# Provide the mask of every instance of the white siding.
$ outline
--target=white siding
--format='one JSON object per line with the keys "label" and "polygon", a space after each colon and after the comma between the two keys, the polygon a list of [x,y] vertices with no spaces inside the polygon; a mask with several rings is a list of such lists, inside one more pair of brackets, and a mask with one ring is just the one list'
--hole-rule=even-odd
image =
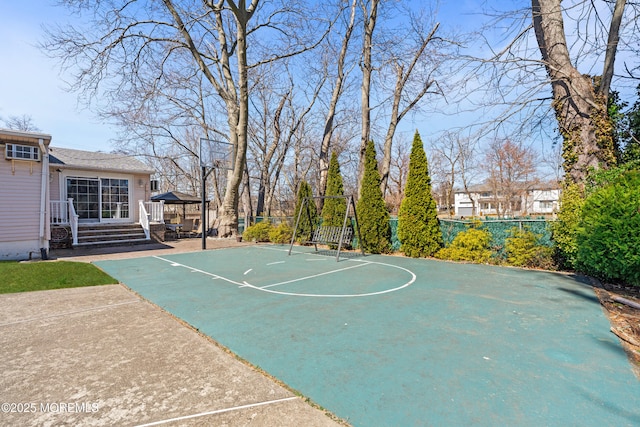
{"label": "white siding", "polygon": [[41,162],[5,160],[4,153],[0,156],[0,260],[14,260],[34,258],[40,258],[40,238],[39,240],[41,184]]}

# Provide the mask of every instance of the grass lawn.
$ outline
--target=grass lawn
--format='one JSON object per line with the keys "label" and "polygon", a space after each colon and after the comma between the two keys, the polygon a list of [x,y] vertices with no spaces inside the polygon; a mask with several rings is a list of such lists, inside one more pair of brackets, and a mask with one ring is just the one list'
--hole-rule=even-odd
{"label": "grass lawn", "polygon": [[55,289],[112,284],[116,284],[119,282],[92,264],[77,262],[62,261],[54,262],[36,262],[22,263],[10,261],[0,262],[0,294]]}

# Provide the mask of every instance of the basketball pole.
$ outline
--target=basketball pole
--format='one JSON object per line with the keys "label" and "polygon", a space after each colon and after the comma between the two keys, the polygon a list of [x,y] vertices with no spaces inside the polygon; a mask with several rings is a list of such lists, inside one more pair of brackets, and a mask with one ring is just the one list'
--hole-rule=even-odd
{"label": "basketball pole", "polygon": [[201,210],[202,244],[202,250],[206,250],[206,241],[208,230],[207,216],[206,203],[206,180],[208,176],[213,170],[211,167],[207,172],[207,167],[203,165],[201,167],[202,172],[201,177]]}

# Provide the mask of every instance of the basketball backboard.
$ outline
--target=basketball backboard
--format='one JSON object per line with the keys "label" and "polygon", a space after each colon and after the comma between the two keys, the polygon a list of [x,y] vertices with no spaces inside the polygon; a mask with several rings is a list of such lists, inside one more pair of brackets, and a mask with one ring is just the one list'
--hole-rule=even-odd
{"label": "basketball backboard", "polygon": [[234,166],[234,155],[233,144],[224,141],[201,138],[200,141],[200,167],[210,167],[216,169],[232,170]]}

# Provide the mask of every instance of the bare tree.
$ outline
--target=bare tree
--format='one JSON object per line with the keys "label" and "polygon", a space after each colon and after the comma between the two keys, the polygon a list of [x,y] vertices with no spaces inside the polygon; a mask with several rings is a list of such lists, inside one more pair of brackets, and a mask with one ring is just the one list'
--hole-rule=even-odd
{"label": "bare tree", "polygon": [[477,139],[474,137],[462,136],[459,132],[452,136],[451,140],[455,145],[458,156],[457,165],[458,163],[457,174],[455,181],[461,184],[464,191],[472,202],[472,212],[477,212],[476,200],[473,197],[471,190],[471,185],[476,182],[480,173],[480,164],[478,154]]}
{"label": "bare tree", "polygon": [[511,215],[522,210],[521,200],[527,193],[532,183],[536,182],[536,156],[532,149],[508,140],[494,140],[488,146],[485,152],[485,165],[488,177],[487,182],[491,188],[498,216]]}
{"label": "bare tree", "polygon": [[324,129],[319,155],[319,165],[320,173],[319,194],[324,195],[326,190],[327,178],[331,148],[332,138],[335,125],[336,112],[339,100],[343,92],[348,70],[346,70],[345,63],[347,58],[348,50],[355,24],[357,0],[351,0],[349,8],[344,8],[350,13],[345,27],[336,63],[336,73],[331,96],[328,106],[325,120]]}
{"label": "bare tree", "polygon": [[590,168],[606,167],[615,163],[614,146],[610,129],[611,125],[607,112],[607,103],[619,38],[619,30],[625,6],[626,0],[617,0],[611,18],[601,78],[595,81],[589,76],[582,74],[572,62],[564,29],[563,13],[560,0],[532,0],[533,25],[544,64],[550,79],[553,93],[553,105],[560,130],[564,140],[564,150],[565,170],[575,183],[583,183]]}
{"label": "bare tree", "polygon": [[[607,106],[611,84],[624,84],[621,74],[614,72],[622,64],[627,71],[633,69],[640,38],[637,21],[639,4],[623,0],[597,2],[586,0],[532,0],[530,5],[519,10],[489,12],[490,20],[483,35],[491,52],[473,71],[475,77],[483,75],[489,78],[484,82],[477,82],[474,89],[481,85],[485,96],[478,103],[484,116],[488,104],[505,107],[498,116],[493,116],[484,123],[486,132],[494,132],[499,128],[501,134],[520,140],[533,137],[533,129],[537,127],[556,127],[562,140],[565,177],[581,186],[590,168],[605,168],[615,163],[615,149],[612,134],[612,123],[608,115]],[[620,61],[616,61],[621,48],[626,55]],[[508,35],[504,37],[496,36],[497,30]]]}
{"label": "bare tree", "polygon": [[437,204],[446,206],[446,209],[449,215],[453,215],[450,208],[454,202],[454,189],[460,166],[464,153],[458,140],[459,135],[447,132],[431,144],[431,155],[429,160],[429,164],[434,189],[441,195]]}
{"label": "bare tree", "polygon": [[295,142],[298,131],[312,109],[318,97],[323,81],[310,89],[312,93],[308,94],[306,105],[298,105],[296,92],[303,93],[297,86],[292,76],[284,69],[277,69],[275,73],[287,77],[278,81],[275,76],[268,78],[267,72],[261,72],[261,78],[253,89],[252,106],[253,117],[250,133],[252,139],[249,149],[259,172],[256,211],[257,215],[270,215],[275,189],[291,146]]}
{"label": "bare tree", "polygon": [[33,120],[31,116],[27,115],[23,115],[21,116],[10,116],[6,119],[0,118],[6,128],[15,130],[37,132],[41,130],[35,125]]}
{"label": "bare tree", "polygon": [[[134,93],[141,85],[149,95],[155,92],[149,89],[165,85],[165,77],[177,72],[187,77],[201,74],[218,99],[220,108],[226,113],[224,128],[227,139],[234,147],[234,169],[228,172],[226,189],[218,210],[220,223],[218,229],[221,237],[237,233],[239,192],[246,160],[249,107],[249,70],[265,63],[294,55],[312,48],[324,35],[324,31],[317,32],[317,28],[327,27],[322,23],[309,18],[299,7],[288,2],[266,2],[262,4],[260,0],[205,0],[201,3],[178,0],[164,0],[160,2],[130,2],[126,0],[103,2],[99,0],[79,1],[68,0],[66,4],[79,10],[89,11],[93,19],[87,28],[52,29],[43,48],[51,54],[61,59],[63,66],[76,71],[76,84],[71,88],[81,91],[89,101],[110,91],[111,99],[123,99]],[[270,51],[266,52],[262,49],[260,35],[269,40]],[[253,43],[256,56],[250,59],[249,47]],[[309,36],[311,27],[315,32],[313,39]]]}
{"label": "bare tree", "polygon": [[380,4],[380,0],[360,0],[364,20],[363,25],[364,30],[363,37],[361,65],[362,74],[361,93],[361,123],[362,131],[360,144],[358,170],[357,181],[358,194],[359,196],[362,179],[364,175],[364,162],[366,147],[371,139],[371,108],[370,104],[371,92],[371,84],[373,69],[372,57],[373,43],[373,34],[376,26],[378,14],[378,8]]}
{"label": "bare tree", "polygon": [[[430,90],[432,86],[436,83],[433,75],[439,64],[431,63],[433,58],[425,58],[425,50],[433,40],[440,23],[435,23],[433,27],[425,37],[420,36],[419,42],[415,48],[400,52],[392,58],[391,63],[396,78],[392,96],[389,124],[384,141],[383,155],[380,169],[381,177],[381,190],[384,196],[386,190],[390,168],[393,139],[397,128],[402,119],[407,115]],[[417,87],[412,91],[408,90],[414,74],[419,74],[417,81]],[[416,72],[416,68],[422,69]]]}

